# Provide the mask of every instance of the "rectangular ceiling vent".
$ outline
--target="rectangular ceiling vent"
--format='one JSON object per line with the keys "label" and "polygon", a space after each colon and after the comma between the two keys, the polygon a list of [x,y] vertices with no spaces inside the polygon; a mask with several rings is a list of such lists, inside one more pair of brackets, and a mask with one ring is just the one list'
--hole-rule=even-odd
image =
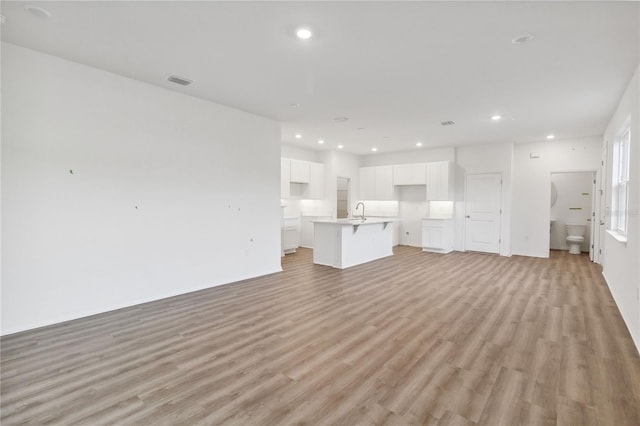
{"label": "rectangular ceiling vent", "polygon": [[455,123],[454,121],[450,120],[448,121],[442,121],[441,124],[443,126],[447,126],[454,125]]}
{"label": "rectangular ceiling vent", "polygon": [[192,80],[190,80],[186,78],[175,75],[171,75],[168,77],[168,81],[181,85],[186,86],[192,83]]}

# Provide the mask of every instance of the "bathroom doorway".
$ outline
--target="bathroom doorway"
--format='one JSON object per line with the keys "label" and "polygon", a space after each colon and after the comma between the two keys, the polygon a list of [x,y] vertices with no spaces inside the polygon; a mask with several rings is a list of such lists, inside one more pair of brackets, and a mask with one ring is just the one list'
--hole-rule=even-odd
{"label": "bathroom doorway", "polygon": [[349,187],[350,179],[345,177],[337,177],[337,183],[336,206],[336,218],[340,219],[343,218],[347,218],[349,214],[348,210],[349,202]]}
{"label": "bathroom doorway", "polygon": [[[593,252],[594,196],[596,188],[596,173],[592,170],[582,172],[557,172],[551,173],[550,226],[550,250],[570,250],[570,244],[577,245],[576,249],[583,253],[588,252],[593,261]],[[584,237],[583,241],[576,244],[575,238],[571,238],[574,242],[567,241],[570,232],[572,237]]]}

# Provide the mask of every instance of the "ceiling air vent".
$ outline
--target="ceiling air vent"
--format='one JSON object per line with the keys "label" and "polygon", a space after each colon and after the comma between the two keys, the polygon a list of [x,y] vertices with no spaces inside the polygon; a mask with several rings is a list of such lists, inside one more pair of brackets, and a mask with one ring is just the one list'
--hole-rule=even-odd
{"label": "ceiling air vent", "polygon": [[450,120],[448,121],[442,121],[441,124],[443,126],[447,126],[454,125],[455,123],[454,121]]}
{"label": "ceiling air vent", "polygon": [[168,81],[181,85],[186,86],[192,83],[192,80],[190,80],[186,78],[175,75],[171,75],[168,77]]}

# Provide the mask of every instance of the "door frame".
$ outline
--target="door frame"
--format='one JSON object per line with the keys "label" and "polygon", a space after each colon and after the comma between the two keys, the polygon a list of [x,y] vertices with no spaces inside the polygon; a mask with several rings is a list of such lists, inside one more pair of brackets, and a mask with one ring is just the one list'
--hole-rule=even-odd
{"label": "door frame", "polygon": [[[549,174],[549,188],[551,185],[551,177],[553,174],[568,173],[592,173],[593,178],[592,189],[591,216],[590,225],[591,241],[589,253],[591,262],[600,263],[598,254],[601,246],[601,241],[599,234],[599,227],[595,227],[597,221],[599,224],[600,210],[602,207],[600,201],[600,194],[598,194],[598,186],[600,182],[601,171],[592,169],[577,169],[573,170],[552,170]],[[549,208],[549,219],[551,218]],[[550,246],[549,248],[549,257],[550,255]],[[550,245],[551,241],[549,240],[549,247]],[[596,232],[599,236],[596,237]]]}
{"label": "door frame", "polygon": [[[495,172],[471,173],[464,173],[464,210],[462,218],[463,223],[462,227],[463,231],[462,240],[462,250],[463,252],[467,251],[467,220],[468,213],[467,211],[468,189],[467,185],[469,176],[498,175],[500,178],[501,185],[500,190],[500,208],[498,232],[498,252],[494,254],[502,256],[502,246],[503,224],[503,213],[504,209],[503,202],[504,179],[503,172],[499,171]],[[490,255],[494,253],[486,253]]]}

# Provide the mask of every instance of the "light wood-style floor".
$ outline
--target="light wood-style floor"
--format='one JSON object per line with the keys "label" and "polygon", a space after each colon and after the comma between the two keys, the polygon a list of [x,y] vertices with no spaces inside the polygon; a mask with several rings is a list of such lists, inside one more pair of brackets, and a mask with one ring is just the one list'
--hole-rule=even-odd
{"label": "light wood-style floor", "polygon": [[338,424],[549,425],[640,425],[640,358],[597,266],[585,257],[554,251],[550,259],[493,256],[474,253],[428,254],[414,248],[397,247],[395,256],[345,270],[313,265],[309,249],[285,257],[282,273],[228,285],[2,338],[1,424],[235,424],[242,425],[304,424]]}

